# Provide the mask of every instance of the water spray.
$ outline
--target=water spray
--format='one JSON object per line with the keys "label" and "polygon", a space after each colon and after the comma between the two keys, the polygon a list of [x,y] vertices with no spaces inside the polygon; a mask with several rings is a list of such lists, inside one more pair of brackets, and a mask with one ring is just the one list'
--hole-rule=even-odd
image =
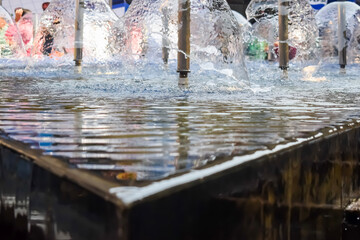
{"label": "water spray", "polygon": [[75,38],[74,55],[75,67],[79,67],[79,71],[81,69],[83,54],[83,40],[84,20],[84,10],[85,6],[84,4],[84,0],[76,0],[76,9],[75,30]]}
{"label": "water spray", "polygon": [[339,60],[339,64],[341,69],[344,69],[347,63],[346,60],[346,9],[344,5],[344,3],[339,3],[338,8],[338,48]]}
{"label": "water spray", "polygon": [[282,70],[286,71],[288,69],[289,57],[289,47],[287,42],[288,40],[288,20],[289,8],[290,4],[289,0],[278,0],[279,8],[278,12],[279,16],[279,66]]}
{"label": "water spray", "polygon": [[267,60],[269,61],[273,61],[275,60],[274,47],[274,46],[269,44],[267,54]]}
{"label": "water spray", "polygon": [[39,16],[38,14],[34,14],[32,15],[33,29],[33,38],[34,40],[37,32],[37,30],[39,23]]}
{"label": "water spray", "polygon": [[[267,56],[267,60],[270,61],[274,61],[276,58],[274,52],[274,45],[273,43],[269,43],[268,45]],[[274,39],[274,32],[272,31],[271,30],[269,34],[270,39]]]}
{"label": "water spray", "polygon": [[178,63],[177,72],[179,72],[179,84],[187,84],[188,80],[188,74],[190,71],[190,19],[190,0],[179,0],[178,21],[179,26],[178,31]]}

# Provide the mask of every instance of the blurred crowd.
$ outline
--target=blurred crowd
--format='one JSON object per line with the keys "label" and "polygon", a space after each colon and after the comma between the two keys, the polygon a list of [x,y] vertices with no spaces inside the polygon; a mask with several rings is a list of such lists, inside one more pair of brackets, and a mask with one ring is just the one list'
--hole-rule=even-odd
{"label": "blurred crowd", "polygon": [[[19,7],[14,10],[15,16],[13,21],[10,21],[3,16],[0,17],[0,50],[1,56],[7,56],[13,54],[14,51],[12,49],[19,45],[23,45],[27,55],[30,55],[32,45],[32,41],[34,36],[34,30],[32,13],[30,10],[20,7]],[[45,11],[51,2],[43,2],[42,7],[43,11]]]}

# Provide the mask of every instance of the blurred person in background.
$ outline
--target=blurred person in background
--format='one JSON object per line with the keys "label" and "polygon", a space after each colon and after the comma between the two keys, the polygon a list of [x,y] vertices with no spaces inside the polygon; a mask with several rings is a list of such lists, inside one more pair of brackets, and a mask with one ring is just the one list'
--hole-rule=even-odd
{"label": "blurred person in background", "polygon": [[42,7],[43,11],[45,11],[49,5],[51,3],[49,2],[44,2],[43,4],[42,2]]}
{"label": "blurred person in background", "polygon": [[9,26],[5,34],[11,44],[12,43],[14,42],[14,36],[16,36],[17,32],[17,27],[21,36],[24,47],[27,54],[28,55],[30,55],[33,39],[33,30],[32,13],[30,10],[19,7],[15,9],[15,22],[17,26],[13,25]]}
{"label": "blurred person in background", "polygon": [[6,21],[3,17],[0,17],[0,51],[1,57],[4,57],[12,55],[12,51],[9,44],[7,37],[6,38],[5,34],[9,26]]}
{"label": "blurred person in background", "polygon": [[[43,45],[42,50],[41,50],[44,55],[50,55],[52,50],[53,44],[53,37],[49,30],[47,29],[43,29],[42,34],[43,32],[43,35],[41,39],[43,41]],[[50,4],[50,2],[45,2],[43,3],[42,4],[42,8],[44,12],[48,7]]]}

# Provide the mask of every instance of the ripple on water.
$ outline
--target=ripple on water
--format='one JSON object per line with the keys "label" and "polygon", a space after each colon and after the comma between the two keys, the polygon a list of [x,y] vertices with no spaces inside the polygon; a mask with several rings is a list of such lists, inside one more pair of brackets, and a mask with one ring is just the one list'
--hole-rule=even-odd
{"label": "ripple on water", "polygon": [[119,173],[130,172],[129,177],[144,180],[158,179],[176,173],[202,166],[217,159],[225,159],[259,150],[271,148],[277,144],[288,142],[300,137],[311,136],[321,129],[331,126],[337,127],[359,118],[360,108],[360,99],[357,94],[360,86],[359,81],[354,81],[354,69],[349,69],[349,75],[329,74],[336,69],[331,69],[323,75],[319,72],[313,73],[326,80],[318,81],[304,81],[304,76],[301,72],[289,73],[289,81],[279,80],[277,69],[267,71],[265,76],[262,69],[252,68],[250,85],[235,84],[218,77],[198,77],[191,79],[189,88],[179,88],[176,78],[134,79],[115,74],[103,76],[94,74],[86,75],[81,79],[76,79],[66,70],[63,75],[60,69],[56,74],[61,80],[47,72],[30,78],[9,74],[0,81],[0,126],[11,138],[28,143],[32,148],[41,149],[48,155],[65,157],[71,166],[95,171],[107,178],[116,179]]}

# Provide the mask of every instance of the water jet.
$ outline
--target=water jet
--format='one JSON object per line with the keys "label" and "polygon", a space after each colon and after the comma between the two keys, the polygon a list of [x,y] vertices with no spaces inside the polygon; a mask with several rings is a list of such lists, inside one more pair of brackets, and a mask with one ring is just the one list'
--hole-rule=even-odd
{"label": "water jet", "polygon": [[[348,55],[353,55],[354,49],[350,49],[348,46],[351,38],[353,34],[354,28],[351,23],[351,19],[355,18],[356,11],[359,10],[359,6],[351,2],[333,2],[320,9],[316,16],[316,20],[319,27],[320,36],[320,48],[322,60],[324,63],[335,62],[339,65],[341,69],[344,69],[347,64],[349,63],[348,59]],[[350,64],[353,62],[351,59]]]}
{"label": "water jet", "polygon": [[[318,62],[317,46],[316,42],[318,37],[318,29],[315,18],[315,14],[312,8],[308,2],[300,0],[288,1],[268,1],[252,0],[249,4],[246,10],[246,16],[249,21],[253,22],[250,41],[256,40],[261,42],[263,41],[267,43],[268,47],[267,51],[267,60],[278,60],[281,68],[285,68],[290,63],[298,63],[302,65],[315,64]],[[280,58],[280,53],[282,57]]]}

